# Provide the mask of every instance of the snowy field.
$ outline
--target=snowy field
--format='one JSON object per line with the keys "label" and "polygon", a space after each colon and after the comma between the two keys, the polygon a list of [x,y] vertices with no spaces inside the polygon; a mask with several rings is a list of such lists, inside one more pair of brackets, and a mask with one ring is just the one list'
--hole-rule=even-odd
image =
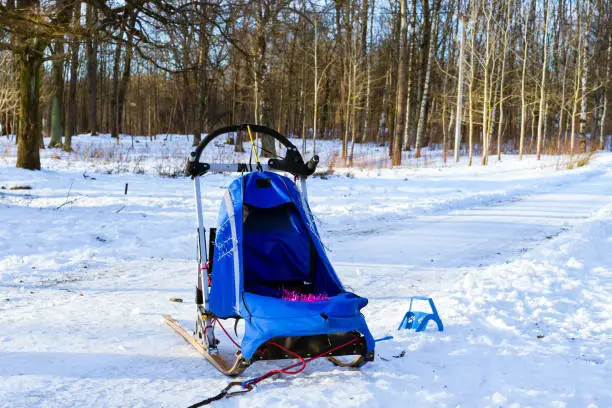
{"label": "snowy field", "polygon": [[[439,152],[427,152],[425,159],[407,158],[404,169],[385,169],[385,147],[359,146],[357,169],[339,169],[334,161],[340,146],[335,142],[321,141],[322,169],[336,166],[334,174],[309,180],[310,203],[331,259],[346,287],[370,300],[364,312],[374,337],[395,336],[392,340],[377,343],[376,360],[359,370],[336,368],[326,361],[314,361],[300,375],[265,380],[252,393],[212,404],[219,407],[612,407],[612,154],[596,154],[584,167],[566,158],[546,157],[538,163],[532,156],[520,162],[513,156],[492,159],[489,167],[444,164]],[[118,146],[109,137],[75,137],[75,154],[45,148],[40,173],[14,169],[16,146],[0,137],[0,407],[184,407],[216,394],[229,382],[162,322],[161,315],[171,313],[190,328],[195,315],[193,292],[195,273],[194,201],[190,179],[177,175],[191,146],[187,137],[174,135],[153,140],[125,137]],[[418,333],[396,330],[412,295],[433,296],[446,330]],[[214,226],[221,197],[235,175],[203,176],[205,225]],[[254,363],[239,379],[246,379],[286,365],[287,361]],[[218,145],[206,157],[227,162],[235,159],[232,146]],[[183,303],[168,302],[173,296],[185,299]]]}

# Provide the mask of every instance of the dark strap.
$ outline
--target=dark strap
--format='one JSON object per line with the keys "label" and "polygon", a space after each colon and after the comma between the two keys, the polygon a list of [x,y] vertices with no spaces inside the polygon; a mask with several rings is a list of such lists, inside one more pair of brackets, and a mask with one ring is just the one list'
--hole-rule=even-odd
{"label": "dark strap", "polygon": [[225,389],[215,396],[209,398],[195,404],[189,406],[188,408],[196,408],[201,407],[205,405],[207,405],[213,402],[221,399],[224,398],[227,393]]}
{"label": "dark strap", "polygon": [[[253,386],[249,385],[243,386],[241,382],[230,382],[219,394],[189,406],[188,408],[196,408],[204,406],[209,404],[213,402],[227,397],[228,398],[233,396],[251,391],[252,387]],[[242,388],[241,390],[232,392],[230,394],[229,390],[234,386],[238,386]]]}
{"label": "dark strap", "polygon": [[209,238],[208,259],[208,271],[209,275],[212,275],[212,273],[214,262],[214,251],[216,243],[216,236],[217,228],[210,228],[209,231]]}

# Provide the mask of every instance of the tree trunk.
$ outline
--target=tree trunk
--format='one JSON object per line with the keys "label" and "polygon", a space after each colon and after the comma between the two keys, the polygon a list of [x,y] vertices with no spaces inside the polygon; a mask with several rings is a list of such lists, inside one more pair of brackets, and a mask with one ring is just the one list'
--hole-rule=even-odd
{"label": "tree trunk", "polygon": [[117,103],[117,125],[118,123],[117,136],[121,131],[121,126],[123,117],[125,101],[131,75],[131,69],[133,54],[133,48],[134,32],[137,16],[137,11],[134,11],[130,19],[128,30],[128,34],[125,49],[124,63],[122,76],[119,85]]}
{"label": "tree trunk", "polygon": [[344,70],[347,76],[347,94],[345,115],[344,132],[342,142],[342,149],[341,158],[346,164],[348,149],[348,136],[350,128],[351,123],[350,122],[351,117],[350,112],[352,97],[352,92],[353,88],[352,83],[352,76],[350,68]]}
{"label": "tree trunk", "polygon": [[[63,60],[57,61],[56,59],[53,63],[53,79],[54,77],[53,94],[51,100],[52,107],[51,110],[51,138],[49,143],[49,147],[61,147],[62,143],[63,125],[63,117],[62,113],[64,80],[63,75]],[[63,40],[55,40],[55,47],[56,48],[55,55],[59,59],[59,55],[64,53],[64,45]]]}
{"label": "tree trunk", "polygon": [[397,166],[401,165],[403,128],[405,117],[405,98],[406,84],[405,63],[407,43],[407,14],[406,12],[407,0],[400,0],[400,36],[397,86],[396,99],[395,122],[395,128],[393,136],[392,165]]}
{"label": "tree trunk", "polygon": [[404,124],[403,145],[403,150],[409,151],[411,147],[411,140],[412,130],[410,126],[412,106],[412,76],[413,60],[415,52],[415,42],[416,34],[415,36],[416,14],[416,0],[412,0],[412,9],[410,25],[410,39],[408,47],[409,52],[408,65],[406,99],[406,111]]}
{"label": "tree trunk", "polygon": [[[51,139],[48,147],[61,147],[62,143],[62,136],[64,132],[64,80],[65,44],[63,36],[59,35],[54,41],[54,59],[52,64],[53,82],[53,94],[51,100],[52,105],[51,122]],[[65,28],[70,18],[70,12],[71,8],[68,4],[68,0],[57,0],[55,5],[57,16],[57,25],[60,31]]]}
{"label": "tree trunk", "polygon": [[528,41],[528,20],[526,8],[525,7],[524,30],[524,37],[523,46],[524,50],[523,57],[521,83],[521,115],[520,126],[519,153],[519,160],[521,160],[523,155],[526,121],[527,110],[526,95],[526,71],[527,67]]}
{"label": "tree trunk", "polygon": [[507,10],[506,19],[506,27],[504,31],[503,50],[500,85],[500,102],[499,106],[500,114],[497,135],[497,156],[499,162],[501,159],[502,146],[503,140],[504,118],[504,94],[505,88],[504,84],[505,80],[506,65],[508,42],[508,34],[511,22],[512,3],[506,3]]}
{"label": "tree trunk", "polygon": [[[368,49],[367,42],[364,46],[364,57],[366,60],[366,73],[367,77],[366,82],[366,94],[365,109],[363,115],[363,125],[361,141],[364,143],[368,140],[369,120],[371,112],[371,91],[372,73],[371,74],[372,59]],[[372,47],[373,41],[373,26],[375,6],[375,0],[373,0],[371,5],[372,11],[370,15],[370,26],[369,47]],[[368,16],[367,1],[366,0],[364,5],[365,9],[365,21],[367,21]],[[364,35],[362,40],[366,39]]]}
{"label": "tree trunk", "polygon": [[390,66],[386,72],[385,79],[385,84],[383,92],[382,108],[381,110],[377,134],[376,141],[379,145],[381,143],[385,133],[387,126],[387,119],[386,115],[389,97],[390,79],[391,74],[390,71]]}
{"label": "tree trunk", "polygon": [[457,85],[457,95],[455,121],[456,119],[455,129],[454,159],[456,163],[459,162],[459,158],[461,138],[461,124],[462,114],[464,79],[463,80],[464,72],[464,62],[465,34],[465,22],[460,19],[461,28],[460,47],[458,65],[459,71]]}
{"label": "tree trunk", "polygon": [[[65,151],[71,151],[71,141],[76,129],[76,97],[78,73],[78,61],[79,43],[77,39],[73,38],[70,43],[71,55],[69,92],[68,99],[67,131],[65,137],[65,142],[63,147]],[[72,8],[74,15],[72,20],[77,27],[80,21],[81,9],[81,2],[77,0],[73,0],[73,6]]]}
{"label": "tree trunk", "polygon": [[468,148],[468,166],[472,166],[473,154],[473,145],[474,123],[474,87],[476,79],[475,76],[475,42],[477,18],[478,14],[477,9],[474,7],[472,11],[470,29],[471,30],[470,37],[470,81],[468,89],[468,105],[469,125]]}
{"label": "tree trunk", "polygon": [[575,150],[575,121],[577,113],[579,97],[580,83],[580,72],[581,60],[579,55],[577,62],[576,70],[574,80],[574,89],[572,105],[571,125],[570,138],[570,155],[573,155]]}
{"label": "tree trunk", "polygon": [[538,117],[537,142],[537,146],[536,150],[537,160],[540,160],[543,129],[544,123],[544,116],[546,92],[545,88],[546,82],[546,74],[548,58],[547,48],[548,46],[548,25],[549,19],[548,4],[548,0],[545,0],[544,4],[545,20],[543,30],[544,43],[542,71],[540,89],[540,99]]}
{"label": "tree trunk", "polygon": [[600,149],[604,150],[605,146],[605,126],[607,118],[608,94],[609,87],[609,83],[611,78],[611,63],[612,41],[612,34],[609,34],[608,37],[607,60],[606,65],[606,73],[605,80],[602,92],[603,92],[603,99],[602,114],[600,122]]}
{"label": "tree trunk", "polygon": [[314,77],[313,112],[313,132],[312,136],[313,144],[313,155],[317,154],[316,153],[316,143],[318,128],[317,130],[318,120],[318,96],[319,84],[318,61],[318,20],[315,15],[314,26]]}
{"label": "tree trunk", "polygon": [[562,152],[561,141],[563,133],[564,127],[565,100],[566,76],[567,69],[565,66],[566,64],[564,63],[562,68],[563,72],[562,78],[561,101],[559,111],[558,127],[557,146],[557,154],[560,154]]}
{"label": "tree trunk", "polygon": [[579,131],[579,145],[581,154],[587,151],[586,141],[587,109],[587,98],[588,62],[587,54],[588,52],[588,39],[590,23],[590,7],[587,2],[583,5],[587,8],[584,26],[584,31],[582,34],[583,39],[581,52],[582,56],[581,73],[582,73],[581,86],[581,107]]}
{"label": "tree trunk", "polygon": [[51,99],[52,108],[51,109],[51,139],[49,143],[49,147],[61,147],[64,124],[62,112],[64,95],[64,74],[63,76],[64,68],[64,42],[62,37],[55,40],[54,60],[52,64],[53,86],[53,93]]}
{"label": "tree trunk", "polygon": [[115,138],[119,138],[119,128],[118,107],[119,93],[120,71],[120,63],[122,44],[119,40],[115,46],[113,70],[112,89],[112,93],[110,103],[110,115],[111,137]]}
{"label": "tree trunk", "polygon": [[[355,104],[358,99],[359,91],[353,97],[353,101],[351,104],[351,144],[349,158],[349,167],[353,167],[354,148],[356,137],[357,128],[356,113],[357,110]],[[356,83],[357,81],[357,60],[354,60],[352,70],[352,80],[353,88],[356,89],[357,87]],[[355,49],[355,56],[356,54],[356,47]],[[355,39],[356,42],[356,36]]]}
{"label": "tree trunk", "polygon": [[90,36],[86,42],[86,68],[87,76],[88,98],[88,130],[93,135],[97,135],[99,131],[97,116],[98,107],[97,102],[98,48],[96,36],[94,33],[97,22],[97,11],[91,4],[87,4],[86,9],[86,24],[89,31],[90,29]]}
{"label": "tree trunk", "polygon": [[[266,49],[267,45],[266,32],[268,20],[264,20],[264,13],[258,3],[258,9],[256,13],[256,30],[254,50],[254,60],[252,69],[253,75],[254,118],[256,124],[264,124],[264,112],[263,99],[262,95],[265,70]],[[271,157],[276,156],[276,149],[274,140],[271,136],[264,135],[261,140],[261,148],[260,157]],[[266,15],[269,19],[271,11],[266,9]]]}
{"label": "tree trunk", "polygon": [[431,76],[431,69],[433,62],[437,34],[438,18],[438,13],[440,0],[434,6],[431,29],[428,51],[427,62],[420,109],[415,144],[415,157],[418,158],[421,156],[420,152],[424,130],[426,125],[426,116],[429,99]]}
{"label": "tree trunk", "polygon": [[486,15],[486,23],[485,42],[484,73],[483,105],[482,114],[482,152],[481,165],[487,165],[488,161],[489,143],[489,117],[490,91],[493,87],[491,84],[493,71],[490,67],[491,55],[491,37],[493,34],[491,28],[491,11],[489,8]]}
{"label": "tree trunk", "polygon": [[[205,6],[201,5],[200,15],[199,40],[199,49],[195,74],[196,98],[193,129],[193,141],[192,145],[196,146],[200,144],[202,133],[202,128],[204,112],[204,96],[206,85],[206,63],[208,59],[208,40],[206,37],[205,23],[206,25],[206,13]],[[237,143],[237,139],[233,142]]]}
{"label": "tree trunk", "polygon": [[299,117],[302,123],[301,130],[302,146],[301,153],[303,157],[305,155],[306,145],[306,134],[305,107],[306,109],[305,102],[305,67],[307,63],[306,58],[306,52],[303,56],[304,59],[301,66],[299,101],[298,103]]}
{"label": "tree trunk", "polygon": [[22,49],[19,54],[19,68],[20,74],[19,79],[20,91],[20,107],[18,137],[17,167],[32,170],[40,170],[41,166],[39,150],[42,142],[41,125],[41,115],[39,102],[41,83],[41,70],[43,62],[43,53],[47,43],[38,37],[25,37],[18,40]]}
{"label": "tree trunk", "polygon": [[[232,107],[232,113],[231,122],[236,124],[236,102],[238,91],[238,84],[242,83],[241,78],[241,66],[232,67],[233,90]],[[237,132],[234,143],[234,152],[244,152],[242,132]]]}

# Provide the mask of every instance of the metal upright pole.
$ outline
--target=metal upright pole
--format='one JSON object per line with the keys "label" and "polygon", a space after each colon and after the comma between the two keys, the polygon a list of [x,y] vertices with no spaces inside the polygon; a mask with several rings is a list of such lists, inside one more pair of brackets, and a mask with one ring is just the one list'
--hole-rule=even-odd
{"label": "metal upright pole", "polygon": [[306,182],[306,177],[300,177],[300,188],[303,196],[306,201],[308,201],[308,196]]}
{"label": "metal upright pole", "polygon": [[[205,273],[205,265],[207,260],[206,247],[206,233],[203,221],[201,198],[201,193],[199,175],[194,178],[194,187],[196,206],[197,229],[198,237],[198,251],[197,255],[198,259],[198,274],[202,291],[204,303],[204,312],[206,316],[204,320],[205,327],[211,326],[211,318],[208,313],[209,309],[209,292],[207,275]],[[206,331],[207,346],[215,346],[214,335],[212,330]]]}

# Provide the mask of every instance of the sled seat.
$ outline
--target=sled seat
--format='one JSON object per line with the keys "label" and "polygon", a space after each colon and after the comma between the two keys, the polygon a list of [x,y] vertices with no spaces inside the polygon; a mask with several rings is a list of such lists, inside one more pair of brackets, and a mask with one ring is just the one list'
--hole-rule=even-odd
{"label": "sled seat", "polygon": [[323,262],[309,231],[297,212],[294,204],[283,204],[268,208],[261,208],[245,205],[243,213],[244,222],[242,247],[243,257],[243,281],[245,291],[265,296],[281,298],[283,290],[305,294],[334,296],[343,292],[341,285],[331,277],[328,268]]}
{"label": "sled seat", "polygon": [[[299,340],[304,344],[299,348],[307,354],[314,352],[319,348],[324,351],[331,348],[328,344],[344,341],[348,338],[358,336],[363,338],[361,348],[348,350],[348,354],[357,354],[374,349],[374,341],[366,325],[365,320],[360,310],[367,305],[367,299],[358,296],[347,292],[343,292],[326,300],[315,302],[290,301],[279,298],[263,296],[254,293],[244,292],[244,303],[249,314],[245,318],[245,333],[242,343],[242,355],[246,358],[253,358],[256,352],[269,340],[288,341],[287,338],[293,339],[291,343],[298,338],[307,337]],[[301,355],[295,347],[289,348]],[[336,355],[347,354],[346,350]],[[306,343],[312,343],[309,347]]]}

